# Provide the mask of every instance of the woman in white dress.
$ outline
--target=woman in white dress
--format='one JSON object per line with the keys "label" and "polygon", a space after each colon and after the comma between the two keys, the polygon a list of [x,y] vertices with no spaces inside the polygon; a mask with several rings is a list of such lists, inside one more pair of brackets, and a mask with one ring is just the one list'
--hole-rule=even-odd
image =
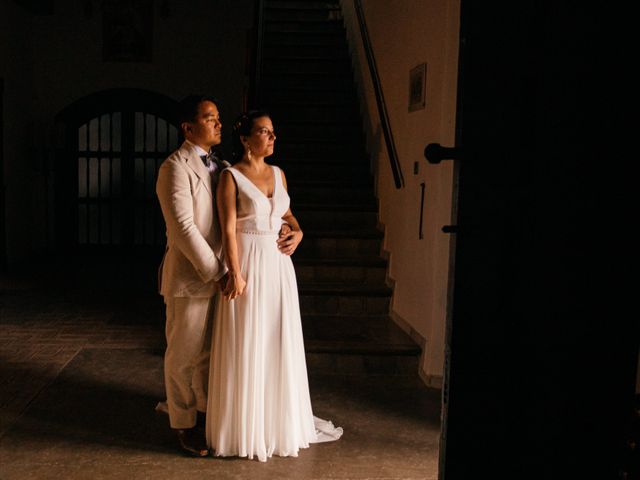
{"label": "woman in white dress", "polygon": [[[268,113],[256,111],[241,116],[234,126],[234,142],[240,158],[236,164],[222,172],[217,189],[217,200],[225,259],[229,272],[223,300],[217,302],[212,347],[206,431],[208,444],[217,456],[238,456],[265,460],[273,455],[296,457],[300,448],[307,448],[310,443],[335,440],[341,436],[343,430],[313,416],[309,391],[295,271],[290,257],[302,239],[303,234],[290,208],[285,175],[279,168],[265,163],[265,158],[273,154],[276,135]],[[283,234],[278,235],[284,223]]]}

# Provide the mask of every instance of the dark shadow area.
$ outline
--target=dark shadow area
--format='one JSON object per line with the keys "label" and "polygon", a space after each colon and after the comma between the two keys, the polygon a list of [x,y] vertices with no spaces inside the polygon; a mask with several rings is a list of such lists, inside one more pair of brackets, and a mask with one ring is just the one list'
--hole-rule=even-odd
{"label": "dark shadow area", "polygon": [[[92,348],[82,350],[65,368],[54,381],[35,398],[15,425],[10,429],[2,440],[4,453],[17,459],[22,455],[29,455],[35,443],[46,450],[62,442],[73,449],[73,445],[85,447],[95,444],[110,447],[117,446],[131,450],[146,450],[162,452],[175,452],[174,438],[165,416],[154,411],[157,401],[164,397],[161,352],[145,350]],[[26,376],[35,374],[28,371],[16,372],[10,374]],[[27,442],[31,447],[25,450],[23,442]]]}
{"label": "dark shadow area", "polygon": [[635,275],[629,260],[636,248],[623,227],[634,215],[629,208],[635,191],[624,159],[629,157],[629,137],[624,136],[627,75],[622,57],[630,29],[623,18],[630,13],[589,4],[520,2],[516,8],[462,1],[462,12],[458,147],[466,151],[460,166],[459,207],[451,346],[447,441],[444,463],[446,480],[480,477],[529,479],[624,479],[625,431],[634,416],[634,396],[640,323],[628,313],[635,311],[630,279]]}
{"label": "dark shadow area", "polygon": [[4,291],[31,289],[37,289],[43,292],[87,294],[93,299],[104,298],[115,302],[119,297],[128,302],[131,297],[155,297],[162,304],[162,300],[157,291],[157,273],[162,257],[163,250],[147,248],[136,250],[100,248],[88,249],[83,250],[51,252],[33,257],[28,261],[10,265],[7,270],[0,279],[0,294]]}
{"label": "dark shadow area", "polygon": [[[331,411],[339,417],[341,406],[346,405],[360,409],[369,416],[392,418],[404,422],[413,422],[422,423],[440,434],[440,414],[441,394],[440,390],[428,388],[418,377],[381,375],[361,376],[327,375],[309,369],[309,378],[312,400],[319,400],[320,404],[331,407]],[[314,413],[322,418],[323,412],[318,410]]]}

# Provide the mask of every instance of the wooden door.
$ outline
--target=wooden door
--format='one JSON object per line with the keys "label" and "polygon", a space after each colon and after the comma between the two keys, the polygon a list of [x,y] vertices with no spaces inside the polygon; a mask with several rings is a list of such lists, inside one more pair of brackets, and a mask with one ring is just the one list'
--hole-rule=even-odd
{"label": "wooden door", "polygon": [[623,227],[633,218],[628,209],[633,188],[629,188],[619,145],[624,140],[614,105],[624,99],[618,93],[625,78],[614,54],[626,45],[617,34],[624,31],[620,12],[586,4],[545,4],[529,1],[509,5],[462,1],[459,115],[459,192],[453,301],[445,382],[446,412],[440,474],[445,480],[477,478],[543,479],[578,478],[623,478],[626,430],[632,421],[638,342],[637,314],[629,301],[635,297],[625,276],[634,247]]}
{"label": "wooden door", "polygon": [[175,119],[175,106],[171,100],[153,93],[126,89],[105,92],[86,98],[66,111],[63,116],[66,142],[63,152],[59,155],[57,176],[58,222],[59,239],[65,246],[78,249],[131,251],[162,248],[165,242],[165,228],[155,191],[155,182],[159,165],[178,145],[179,137]]}

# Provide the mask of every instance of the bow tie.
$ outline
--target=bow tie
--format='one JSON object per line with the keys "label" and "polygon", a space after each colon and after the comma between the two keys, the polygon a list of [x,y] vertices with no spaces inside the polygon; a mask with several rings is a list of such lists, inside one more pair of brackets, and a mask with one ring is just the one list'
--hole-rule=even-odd
{"label": "bow tie", "polygon": [[200,155],[200,157],[203,163],[208,170],[212,173],[219,168],[219,165],[217,159],[214,154],[210,154],[206,155]]}

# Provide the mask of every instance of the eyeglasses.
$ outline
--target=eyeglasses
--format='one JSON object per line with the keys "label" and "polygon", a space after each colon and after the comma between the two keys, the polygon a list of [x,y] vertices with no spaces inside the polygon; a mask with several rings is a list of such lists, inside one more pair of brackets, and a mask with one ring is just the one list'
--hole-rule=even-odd
{"label": "eyeglasses", "polygon": [[271,136],[275,137],[276,135],[274,130],[269,130],[268,128],[264,127],[263,127],[256,130],[255,133],[262,136]]}

